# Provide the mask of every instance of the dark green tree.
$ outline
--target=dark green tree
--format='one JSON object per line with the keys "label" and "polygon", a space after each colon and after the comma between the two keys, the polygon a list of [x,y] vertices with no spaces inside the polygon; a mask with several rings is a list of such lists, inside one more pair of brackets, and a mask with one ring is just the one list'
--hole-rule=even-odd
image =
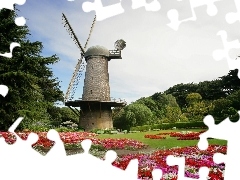
{"label": "dark green tree", "polygon": [[224,98],[226,97],[226,93],[222,90],[222,80],[218,79],[210,81],[208,81],[198,82],[196,93],[202,94],[201,95],[203,99],[203,100],[210,101],[215,100],[220,98]]}
{"label": "dark green tree", "polygon": [[150,109],[146,106],[142,104],[138,103],[135,102],[128,105],[122,109],[120,111],[114,118],[114,127],[122,129],[125,129],[130,130],[130,128],[136,126],[140,126],[150,124],[154,124],[155,122],[155,118],[153,114]]}
{"label": "dark green tree", "polygon": [[0,130],[7,130],[12,123],[20,116],[24,116],[25,118],[20,126],[24,128],[26,124],[30,124],[34,122],[45,121],[49,120],[50,114],[49,116],[48,109],[53,106],[55,102],[63,99],[63,92],[60,90],[59,81],[53,77],[53,72],[49,66],[58,62],[59,58],[55,55],[48,57],[44,57],[41,55],[43,47],[42,43],[37,41],[32,43],[29,39],[29,30],[27,26],[17,26],[14,21],[16,16],[17,16],[15,12],[7,9],[2,9],[0,12],[0,30],[1,28],[0,37],[0,49],[1,53],[9,52],[9,46],[11,42],[18,42],[22,46],[14,48],[12,58],[6,58],[0,55],[0,83],[9,87],[9,94],[4,98],[0,96]]}
{"label": "dark green tree", "polygon": [[226,99],[231,101],[231,106],[235,109],[239,111],[240,109],[240,90],[238,90],[234,92],[228,96],[227,97]]}
{"label": "dark green tree", "polygon": [[164,92],[164,93],[168,94],[172,94],[175,97],[178,104],[181,109],[186,108],[187,105],[186,98],[188,94],[196,92],[198,86],[196,85],[198,84],[190,83],[186,84],[180,83],[182,84],[173,85],[175,86],[171,87]]}
{"label": "dark green tree", "polygon": [[232,101],[228,99],[224,98],[219,98],[221,99],[214,100],[213,103],[213,109],[211,113],[214,117],[215,118],[221,120],[222,120],[228,117],[232,117],[236,115],[237,111],[232,107]]}
{"label": "dark green tree", "polygon": [[236,91],[240,90],[240,80],[237,75],[238,71],[237,69],[235,70],[231,70],[227,75],[220,77],[219,77],[221,81],[221,86],[223,93],[224,91],[226,95],[229,95]]}

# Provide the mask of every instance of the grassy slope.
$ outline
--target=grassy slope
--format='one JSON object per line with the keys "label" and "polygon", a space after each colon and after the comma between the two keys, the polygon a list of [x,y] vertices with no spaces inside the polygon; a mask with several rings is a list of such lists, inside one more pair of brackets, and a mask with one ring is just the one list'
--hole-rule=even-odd
{"label": "grassy slope", "polygon": [[[153,139],[144,138],[144,135],[147,134],[154,134],[168,132],[176,132],[181,130],[162,130],[160,131],[142,132],[138,133],[120,134],[115,134],[109,135],[107,134],[99,135],[99,138],[103,138],[101,139],[108,138],[125,138],[137,140],[142,142],[145,144],[149,145],[149,147],[154,148],[164,148],[181,147],[193,146],[197,145],[198,141],[199,140],[177,140],[177,138],[166,136],[167,138],[163,140]],[[226,145],[227,142],[224,140],[211,139],[210,141],[209,139],[209,144],[215,144],[222,145]],[[202,131],[199,129],[195,129],[193,130],[187,130],[190,131]]]}

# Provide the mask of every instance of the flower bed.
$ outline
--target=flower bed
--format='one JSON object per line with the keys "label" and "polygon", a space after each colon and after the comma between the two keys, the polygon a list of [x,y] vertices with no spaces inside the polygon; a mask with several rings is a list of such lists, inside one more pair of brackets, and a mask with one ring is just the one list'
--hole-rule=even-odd
{"label": "flower bed", "polygon": [[170,135],[170,137],[178,137],[177,140],[199,140],[199,135],[203,133],[204,132],[206,131],[194,132],[188,131],[184,131],[182,132],[172,132]]}
{"label": "flower bed", "polygon": [[173,155],[179,157],[185,157],[186,161],[186,165],[185,167],[186,171],[185,173],[186,177],[199,178],[198,173],[199,168],[203,166],[209,167],[210,169],[209,177],[212,179],[223,180],[223,172],[225,167],[223,163],[218,165],[214,163],[212,158],[214,153],[218,152],[226,154],[226,146],[221,146],[211,145],[208,149],[204,151],[200,151],[196,146],[191,147],[179,148],[174,148],[167,150],[160,150],[155,152],[151,154],[130,154],[122,156],[115,161],[113,165],[122,169],[126,169],[126,168],[129,163],[131,159],[137,158],[139,162],[139,169],[138,173],[139,179],[147,179],[152,178],[151,171],[156,168],[160,168],[163,172],[163,178],[160,180],[176,180],[177,176],[178,166],[168,166],[166,163],[166,157],[169,155]]}
{"label": "flower bed", "polygon": [[[93,142],[93,146],[106,150],[111,149],[129,149],[133,150],[146,148],[148,146],[136,140],[125,139],[127,138],[117,139],[110,139],[112,138],[106,139],[102,139],[96,138],[97,135],[93,133],[79,132],[62,132],[60,133],[59,134],[61,139],[65,145],[65,146],[69,146],[73,147],[75,145],[79,145],[76,147],[80,147],[80,143],[85,139],[89,139]],[[51,148],[54,144],[54,142],[47,139],[47,132],[39,132],[35,133],[39,136],[39,140],[32,146],[34,147]],[[0,136],[1,134],[5,139],[5,141],[9,144],[13,144],[16,140],[15,135],[9,132],[0,132]],[[16,133],[24,140],[26,140],[28,136],[31,133]]]}
{"label": "flower bed", "polygon": [[162,137],[168,135],[171,137],[177,137],[177,140],[199,140],[199,135],[203,133],[204,132],[206,131],[195,132],[187,131],[183,131],[181,132],[176,132],[164,133],[160,133],[153,135],[149,135],[147,134],[143,137],[151,139],[166,139],[166,137]]}
{"label": "flower bed", "polygon": [[[131,159],[137,158],[139,162],[138,175],[139,179],[148,179],[152,178],[151,171],[156,168],[160,168],[163,172],[163,178],[160,180],[177,180],[177,176],[178,166],[168,166],[166,162],[166,157],[169,155],[173,155],[179,157],[185,157],[186,162],[185,169],[185,173],[186,177],[194,178],[198,179],[198,171],[200,167],[205,166],[209,167],[210,169],[209,177],[212,179],[223,180],[223,172],[225,167],[223,163],[218,165],[213,162],[213,154],[218,153],[216,152],[226,154],[226,146],[218,146],[210,145],[206,151],[200,151],[196,146],[181,148],[174,148],[167,150],[159,150],[149,154],[139,153],[141,154],[131,154],[120,156],[112,165],[125,170]],[[87,139],[91,139],[94,146],[99,146],[105,149],[141,149],[147,146],[142,143],[134,140],[126,139],[97,139],[95,134],[89,133],[75,132],[73,133],[59,133],[62,140],[65,144],[79,144],[82,140]],[[39,140],[34,146],[51,147],[54,143],[46,138],[47,132],[38,132]],[[0,134],[4,137],[7,142],[11,144],[15,142],[15,138],[13,134],[8,132],[0,132]],[[27,139],[29,133],[17,133],[23,140]]]}
{"label": "flower bed", "polygon": [[167,138],[159,135],[149,135],[147,134],[143,136],[146,138],[153,139],[165,139]]}

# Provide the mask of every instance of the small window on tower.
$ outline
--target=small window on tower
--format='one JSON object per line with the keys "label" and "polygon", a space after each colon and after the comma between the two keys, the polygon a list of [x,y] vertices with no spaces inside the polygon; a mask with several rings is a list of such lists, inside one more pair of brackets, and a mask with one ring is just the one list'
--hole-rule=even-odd
{"label": "small window on tower", "polygon": [[93,76],[92,79],[93,81]]}
{"label": "small window on tower", "polygon": [[91,89],[91,93],[92,95],[92,91]]}
{"label": "small window on tower", "polygon": [[93,70],[93,66],[92,64],[92,68]]}

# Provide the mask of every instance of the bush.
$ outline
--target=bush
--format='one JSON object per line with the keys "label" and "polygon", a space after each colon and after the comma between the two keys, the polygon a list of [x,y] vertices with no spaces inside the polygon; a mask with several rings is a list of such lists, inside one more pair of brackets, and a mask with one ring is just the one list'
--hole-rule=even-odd
{"label": "bush", "polygon": [[[142,131],[142,132],[150,129],[154,129],[167,130],[175,128],[178,129],[192,129],[197,128],[201,129],[203,128],[207,128],[207,127],[204,123],[203,121],[195,121],[193,122],[185,122],[169,123],[155,124],[150,126],[150,125],[139,126],[133,127],[132,126],[131,131]],[[222,121],[215,121],[216,124],[220,123]]]}
{"label": "bush", "polygon": [[60,127],[55,129],[55,130],[59,132],[70,132],[72,130],[66,127]]}
{"label": "bush", "polygon": [[68,121],[62,122],[60,126],[61,127],[65,127],[69,129],[71,130],[69,131],[77,131],[78,129],[78,125],[70,120]]}

